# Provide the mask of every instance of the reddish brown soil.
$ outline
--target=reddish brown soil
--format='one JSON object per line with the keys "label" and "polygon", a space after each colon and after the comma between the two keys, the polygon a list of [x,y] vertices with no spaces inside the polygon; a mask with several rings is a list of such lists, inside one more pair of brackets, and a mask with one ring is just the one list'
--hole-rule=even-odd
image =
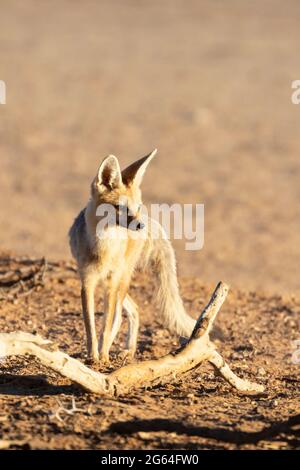
{"label": "reddish brown soil", "polygon": [[136,0],[54,0],[47,2],[11,0],[1,3],[0,26],[0,80],[5,80],[7,87],[7,104],[0,107],[0,225],[0,245],[20,254],[66,259],[69,255],[66,233],[73,219],[86,203],[91,181],[101,160],[109,153],[118,155],[122,167],[156,147],[160,150],[148,170],[143,186],[145,203],[205,203],[205,243],[202,251],[188,252],[180,241],[176,246],[181,276],[200,277],[205,282],[215,283],[221,278],[239,288],[267,289],[271,292],[299,292],[300,144],[299,135],[300,107],[291,103],[291,81],[299,78],[300,0],[223,0],[172,0],[140,2]]}
{"label": "reddish brown soil", "polygon": [[[138,390],[127,396],[111,399],[106,399],[85,393],[68,381],[47,370],[30,357],[2,359],[0,379],[0,439],[11,442],[2,444],[11,448],[50,449],[76,449],[80,448],[109,449],[289,449],[300,448],[300,364],[292,364],[292,340],[299,339],[299,322],[300,300],[292,296],[271,296],[232,289],[217,319],[217,324],[222,330],[222,336],[215,341],[235,372],[242,376],[266,384],[266,393],[260,397],[247,397],[240,395],[219,377],[215,376],[210,366],[205,365],[170,384],[146,390]],[[49,264],[44,276],[30,278],[30,271],[36,270],[28,260],[18,261],[0,258],[1,274],[0,331],[21,330],[38,333],[57,342],[60,348],[82,361],[86,361],[83,326],[79,295],[80,285],[73,265],[65,262]],[[141,322],[137,360],[160,356],[176,346],[178,341],[160,326],[150,294],[153,290],[153,281],[145,275],[139,275],[133,282],[131,291],[140,308]],[[206,286],[198,279],[181,279],[180,284],[182,294],[187,310],[196,317],[209,298],[214,285]],[[62,422],[53,416],[59,405],[58,400],[70,409],[73,396],[80,411],[73,415],[61,414]],[[111,369],[122,365],[117,353],[122,350],[125,331],[124,327],[117,346],[113,347]],[[14,282],[25,269],[27,274],[21,285]],[[9,284],[3,280],[7,273],[15,273],[15,278]],[[100,329],[101,303],[96,321]]]}

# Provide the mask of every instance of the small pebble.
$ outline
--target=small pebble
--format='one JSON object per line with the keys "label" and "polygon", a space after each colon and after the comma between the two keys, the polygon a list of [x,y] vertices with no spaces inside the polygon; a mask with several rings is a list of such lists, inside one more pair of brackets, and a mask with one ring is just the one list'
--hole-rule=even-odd
{"label": "small pebble", "polygon": [[264,368],[262,367],[261,366],[258,370],[258,374],[261,376],[267,375],[266,374],[266,372]]}

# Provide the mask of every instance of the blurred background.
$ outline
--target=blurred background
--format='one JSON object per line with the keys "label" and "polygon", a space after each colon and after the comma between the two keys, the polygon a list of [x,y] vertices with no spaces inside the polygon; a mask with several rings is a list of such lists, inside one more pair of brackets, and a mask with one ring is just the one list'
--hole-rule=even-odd
{"label": "blurred background", "polygon": [[291,81],[300,78],[300,2],[296,0],[188,0],[98,0],[25,0],[2,0],[0,8],[0,79],[7,83],[7,105],[0,105],[0,223],[0,249],[22,254],[55,258],[70,258],[67,231],[75,215],[87,202],[90,183],[102,158],[109,153],[117,154],[123,166],[158,147],[159,153],[149,168],[143,185],[145,202],[205,203],[205,244],[201,252],[184,251],[184,242],[175,242],[180,276],[197,276],[207,283],[221,279],[241,288],[295,293],[299,289],[300,143],[299,135],[300,107],[291,103]]}

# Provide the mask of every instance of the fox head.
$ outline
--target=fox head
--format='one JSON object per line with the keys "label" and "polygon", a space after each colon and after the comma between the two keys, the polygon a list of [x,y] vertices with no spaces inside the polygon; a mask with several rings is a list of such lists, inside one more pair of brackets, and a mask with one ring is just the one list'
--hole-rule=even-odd
{"label": "fox head", "polygon": [[120,170],[120,166],[117,158],[113,155],[109,155],[102,161],[91,187],[91,194],[97,208],[104,204],[110,206],[114,212],[116,225],[122,226],[132,230],[140,230],[145,227],[141,219],[142,197],[140,188],[144,174],[148,165],[157,152],[156,149],[148,155],[136,161],[122,171]]}

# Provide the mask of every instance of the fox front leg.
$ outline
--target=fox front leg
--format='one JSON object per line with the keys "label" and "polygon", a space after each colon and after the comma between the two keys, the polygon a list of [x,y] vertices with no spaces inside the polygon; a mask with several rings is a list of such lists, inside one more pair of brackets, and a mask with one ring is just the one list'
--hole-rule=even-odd
{"label": "fox front leg", "polygon": [[122,321],[122,302],[121,302],[119,293],[118,292],[115,309],[112,326],[111,332],[109,340],[109,351],[120,329]]}
{"label": "fox front leg", "polygon": [[128,294],[126,296],[122,304],[122,296],[118,293],[114,315],[110,338],[109,339],[109,350],[115,340],[118,333],[120,329],[122,321],[122,310],[124,307],[128,320],[128,331],[126,343],[126,350],[119,352],[119,357],[123,357],[123,359],[133,359],[136,351],[137,344],[137,340],[139,324],[139,316],[137,307],[135,303]]}
{"label": "fox front leg", "polygon": [[131,297],[127,294],[124,300],[123,305],[127,315],[128,319],[128,333],[127,337],[125,355],[129,360],[134,358],[137,346],[138,333],[139,325],[139,314],[137,306]]}
{"label": "fox front leg", "polygon": [[94,304],[94,299],[96,283],[94,279],[83,279],[82,282],[81,296],[82,302],[82,306],[85,328],[86,332],[87,342],[88,357],[94,361],[98,361],[99,357],[98,350],[97,338],[95,325]]}
{"label": "fox front leg", "polygon": [[105,296],[104,315],[103,324],[103,328],[100,336],[99,345],[100,358],[103,363],[109,363],[109,351],[111,344],[113,320],[116,309],[117,303],[117,297],[118,289],[114,288],[109,290],[109,292]]}

